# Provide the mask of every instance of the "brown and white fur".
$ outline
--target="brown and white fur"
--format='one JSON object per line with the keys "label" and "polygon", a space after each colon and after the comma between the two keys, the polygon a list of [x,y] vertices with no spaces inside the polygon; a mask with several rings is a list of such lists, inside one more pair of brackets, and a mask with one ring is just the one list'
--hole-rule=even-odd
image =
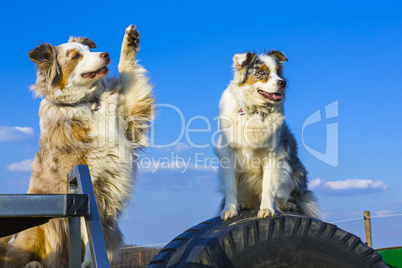
{"label": "brown and white fur", "polygon": [[[55,47],[44,43],[29,52],[29,57],[37,65],[37,82],[32,87],[36,94],[44,97],[39,110],[41,133],[39,150],[32,164],[32,174],[28,194],[58,194],[67,192],[67,173],[78,164],[85,164],[89,166],[104,234],[109,260],[113,258],[123,244],[123,237],[118,225],[118,219],[132,194],[135,172],[135,162],[138,150],[147,145],[147,132],[153,117],[153,104],[152,89],[145,74],[145,70],[135,61],[139,45],[139,35],[135,27],[131,25],[126,29],[122,45],[120,61],[118,66],[120,79],[106,78],[110,61],[109,53],[93,52],[89,50],[96,47],[92,40],[85,38],[70,38],[69,42]],[[68,224],[66,219],[52,219],[49,223],[21,232],[5,246],[5,253],[3,267],[68,267]],[[82,227],[82,242],[86,252],[82,267],[91,267],[91,261],[86,230]]]}
{"label": "brown and white fur", "polygon": [[316,218],[320,217],[319,208],[315,196],[307,187],[307,171],[298,158],[296,141],[285,122],[284,107],[284,100],[286,96],[286,81],[283,76],[283,62],[288,60],[282,52],[274,50],[261,55],[249,52],[235,55],[233,59],[234,77],[220,99],[219,129],[221,133],[216,148],[216,152],[221,161],[220,175],[221,181],[221,190],[223,194],[221,218],[225,220],[233,217],[238,214],[238,209],[259,209],[258,217],[262,218],[271,215],[275,215],[275,210],[289,210],[303,213]]}

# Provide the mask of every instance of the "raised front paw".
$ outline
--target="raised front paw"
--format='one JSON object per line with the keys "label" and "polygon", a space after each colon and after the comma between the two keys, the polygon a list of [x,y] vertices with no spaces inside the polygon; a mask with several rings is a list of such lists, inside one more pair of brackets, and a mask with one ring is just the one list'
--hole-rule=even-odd
{"label": "raised front paw", "polygon": [[275,214],[275,213],[274,209],[270,208],[266,208],[268,209],[260,209],[258,213],[258,218],[264,218],[268,216],[274,216]]}
{"label": "raised front paw", "polygon": [[229,208],[231,209],[226,209],[225,211],[225,208],[221,214],[221,219],[223,220],[227,220],[234,217],[234,216],[238,215],[238,212],[236,208]]}
{"label": "raised front paw", "polygon": [[126,30],[126,34],[127,46],[133,47],[134,49],[138,49],[140,42],[140,35],[138,31],[136,29],[136,25],[134,25],[134,26],[130,24],[130,25]]}
{"label": "raised front paw", "polygon": [[126,29],[125,34],[123,40],[119,65],[119,71],[121,72],[132,67],[133,64],[135,64],[135,59],[137,55],[140,41],[139,38],[140,35],[136,29],[136,26],[131,25]]}

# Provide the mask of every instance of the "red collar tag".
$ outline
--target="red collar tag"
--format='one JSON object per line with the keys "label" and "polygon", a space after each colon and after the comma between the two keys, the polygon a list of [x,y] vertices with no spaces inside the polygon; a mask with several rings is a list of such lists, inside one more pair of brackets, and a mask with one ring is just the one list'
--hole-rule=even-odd
{"label": "red collar tag", "polygon": [[93,102],[91,105],[90,109],[93,111],[98,111],[101,107],[101,103],[99,102]]}

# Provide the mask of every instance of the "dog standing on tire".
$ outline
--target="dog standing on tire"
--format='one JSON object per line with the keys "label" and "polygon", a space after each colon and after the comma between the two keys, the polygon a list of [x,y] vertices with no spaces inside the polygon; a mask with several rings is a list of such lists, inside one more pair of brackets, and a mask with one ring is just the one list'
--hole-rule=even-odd
{"label": "dog standing on tire", "polygon": [[273,50],[261,55],[249,52],[235,55],[233,59],[234,78],[222,95],[219,106],[219,129],[221,133],[215,151],[220,160],[221,191],[224,195],[222,209],[221,218],[226,220],[238,214],[238,209],[259,209],[258,217],[262,218],[275,215],[275,210],[295,211],[316,218],[320,217],[319,207],[315,196],[307,187],[307,172],[297,155],[297,147],[296,140],[285,122],[284,107],[284,101],[286,97],[286,81],[283,76],[283,62],[287,60],[286,56],[280,51]]}
{"label": "dog standing on tire", "polygon": [[[113,258],[123,244],[123,237],[118,225],[118,219],[132,194],[135,172],[135,163],[138,150],[147,145],[147,133],[153,117],[153,105],[152,88],[149,84],[143,68],[137,64],[136,58],[139,46],[139,34],[134,26],[130,25],[125,31],[118,68],[120,79],[108,78],[109,53],[93,52],[89,50],[96,47],[93,41],[87,38],[70,38],[69,42],[55,47],[44,43],[29,52],[29,57],[37,65],[37,82],[32,87],[36,94],[43,97],[39,110],[41,133],[39,150],[32,164],[32,174],[28,194],[67,194],[67,173],[78,164],[87,164],[90,171],[109,259]],[[49,223],[20,232],[6,244],[3,268],[23,267],[34,267],[59,268],[68,266],[68,219],[51,219]],[[81,267],[91,267],[91,259],[86,230],[82,223],[82,243],[86,253]]]}

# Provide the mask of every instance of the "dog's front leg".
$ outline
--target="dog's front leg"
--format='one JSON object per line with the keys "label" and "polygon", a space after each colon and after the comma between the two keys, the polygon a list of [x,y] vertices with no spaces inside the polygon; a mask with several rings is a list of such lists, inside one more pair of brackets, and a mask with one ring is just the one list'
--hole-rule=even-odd
{"label": "dog's front leg", "polygon": [[262,193],[260,207],[258,214],[258,218],[264,218],[268,216],[274,216],[275,214],[274,206],[275,202],[275,193],[277,192],[279,180],[278,175],[279,177],[279,171],[277,163],[275,157],[269,157],[264,164],[263,170]]}
{"label": "dog's front leg", "polygon": [[118,67],[120,75],[120,79],[123,85],[130,77],[130,73],[128,78],[125,73],[134,71],[133,68],[136,64],[135,59],[138,53],[140,41],[140,35],[136,29],[136,26],[131,25],[126,28],[121,49],[120,60]]}
{"label": "dog's front leg", "polygon": [[226,167],[222,167],[222,172],[224,187],[224,191],[225,205],[221,215],[222,220],[227,220],[239,214],[237,209],[238,205],[237,196],[237,181],[234,164],[234,158],[232,154],[229,158],[229,163]]}
{"label": "dog's front leg", "polygon": [[120,81],[122,88],[123,93],[127,93],[136,87],[136,83],[138,79],[137,73],[139,68],[135,59],[138,53],[140,41],[140,35],[136,29],[136,26],[131,25],[125,29],[125,33],[122,44],[119,64],[118,66]]}
{"label": "dog's front leg", "polygon": [[127,129],[127,135],[129,139],[140,145],[145,146],[147,145],[147,140],[146,133],[149,127],[149,122],[153,120],[154,110],[153,106],[154,100],[152,96],[152,87],[148,82],[149,79],[145,76],[146,70],[139,65],[135,59],[139,49],[140,35],[136,29],[136,26],[131,25],[126,29],[122,45],[120,61],[118,66],[120,79],[120,83],[122,87],[123,102],[123,114],[128,122]]}

